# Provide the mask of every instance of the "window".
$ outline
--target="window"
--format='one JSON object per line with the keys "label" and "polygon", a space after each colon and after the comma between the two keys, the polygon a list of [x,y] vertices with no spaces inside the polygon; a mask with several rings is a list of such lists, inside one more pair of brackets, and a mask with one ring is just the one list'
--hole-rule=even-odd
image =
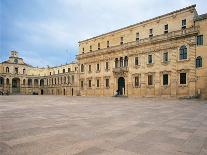
{"label": "window", "polygon": [[88,83],[89,88],[91,88],[91,80],[89,80]]}
{"label": "window", "polygon": [[91,65],[87,66],[90,68],[88,68],[89,70],[87,71],[91,72]]}
{"label": "window", "polygon": [[82,53],[84,53],[85,49],[83,47],[82,49]]}
{"label": "window", "polygon": [[118,58],[116,58],[115,61],[115,68],[118,68]]}
{"label": "window", "polygon": [[81,72],[84,72],[84,66],[85,65],[81,64]]}
{"label": "window", "polygon": [[120,60],[120,67],[123,67],[123,57],[121,57]]}
{"label": "window", "polygon": [[65,73],[65,69],[63,69],[63,73]]}
{"label": "window", "polygon": [[149,37],[153,37],[153,29],[149,29]]}
{"label": "window", "polygon": [[152,64],[152,55],[148,55],[148,64]]}
{"label": "window", "polygon": [[186,19],[183,19],[182,22],[182,29],[186,29]]}
{"label": "window", "polygon": [[109,68],[109,64],[110,63],[106,62],[105,67],[106,70],[110,69]]}
{"label": "window", "polygon": [[68,68],[68,72],[72,71],[70,70],[72,69]]}
{"label": "window", "polygon": [[135,87],[138,87],[139,85],[139,76],[137,76],[134,78],[135,82]]}
{"label": "window", "polygon": [[26,70],[24,69],[23,69],[23,73],[24,75]]}
{"label": "window", "polygon": [[196,59],[196,68],[202,67],[202,57],[200,56],[199,55]]}
{"label": "window", "polygon": [[186,84],[187,82],[186,73],[180,73],[180,84]]}
{"label": "window", "polygon": [[168,52],[164,52],[163,55],[163,62],[168,62]]}
{"label": "window", "polygon": [[90,44],[90,53],[92,50],[92,46]]}
{"label": "window", "polygon": [[124,38],[122,36],[120,39],[120,45],[124,44],[123,43]]}
{"label": "window", "polygon": [[153,75],[148,75],[148,85],[153,85]]}
{"label": "window", "polygon": [[183,46],[180,47],[180,60],[187,59],[187,47],[183,45]]}
{"label": "window", "polygon": [[52,74],[50,71],[50,76]]}
{"label": "window", "polygon": [[6,73],[9,73],[9,67],[6,67]]}
{"label": "window", "polygon": [[163,74],[163,85],[168,85],[168,74]]}
{"label": "window", "polygon": [[110,42],[108,40],[107,42],[107,48],[111,47],[110,46]]}
{"label": "window", "polygon": [[198,37],[197,35],[197,45],[203,45],[203,35],[199,35]]}
{"label": "window", "polygon": [[164,25],[164,32],[165,34],[168,33],[168,24]]}
{"label": "window", "polygon": [[58,69],[58,73],[59,75],[59,71]]}
{"label": "window", "polygon": [[138,57],[135,57],[135,65],[138,66],[139,64]]}
{"label": "window", "polygon": [[98,88],[99,86],[99,80],[97,78],[97,84],[96,82]]}
{"label": "window", "polygon": [[98,43],[98,50],[100,50],[100,43]]}
{"label": "window", "polygon": [[124,67],[128,67],[128,58],[129,57],[125,56],[124,61]]}
{"label": "window", "polygon": [[109,79],[106,79],[106,88],[109,88]]}
{"label": "window", "polygon": [[139,41],[139,33],[136,33],[136,41]]}
{"label": "window", "polygon": [[15,74],[18,74],[18,68],[15,68]]}
{"label": "window", "polygon": [[81,88],[85,87],[84,86],[84,82],[82,80],[81,82]]}
{"label": "window", "polygon": [[97,66],[96,70],[99,71],[100,69],[100,65],[98,63]]}
{"label": "window", "polygon": [[17,64],[18,64],[18,59],[14,59],[14,63]]}

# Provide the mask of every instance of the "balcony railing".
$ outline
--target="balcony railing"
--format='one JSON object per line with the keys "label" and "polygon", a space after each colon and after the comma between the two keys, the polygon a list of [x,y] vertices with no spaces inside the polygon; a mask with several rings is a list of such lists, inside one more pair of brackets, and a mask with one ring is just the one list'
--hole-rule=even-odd
{"label": "balcony railing", "polygon": [[188,28],[185,28],[187,29],[175,31],[160,35],[154,36],[149,38],[141,39],[138,41],[129,42],[122,45],[113,46],[111,47],[98,50],[82,54],[77,55],[77,59],[79,59],[93,56],[94,55],[105,54],[106,52],[108,53],[123,49],[132,48],[138,46],[146,45],[148,44],[155,43],[168,40],[171,39],[181,38],[181,37],[193,35],[197,34],[199,30],[199,27],[192,27]]}
{"label": "balcony railing", "polygon": [[128,67],[116,67],[118,68],[113,68],[113,72],[117,73],[120,72],[127,72],[128,71]]}

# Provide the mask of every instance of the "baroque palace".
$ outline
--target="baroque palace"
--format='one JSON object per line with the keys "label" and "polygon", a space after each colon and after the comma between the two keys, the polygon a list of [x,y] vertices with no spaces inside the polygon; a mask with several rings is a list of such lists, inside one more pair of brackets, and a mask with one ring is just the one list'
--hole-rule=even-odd
{"label": "baroque palace", "polygon": [[198,15],[194,5],[142,22],[85,40],[79,42],[79,52],[77,56],[77,62],[56,67],[36,68],[24,63],[16,51],[12,51],[8,61],[0,63],[0,91],[7,91],[13,94],[31,94],[35,92],[39,94],[48,94],[78,96],[76,95],[87,96],[112,96],[116,93],[126,96],[154,97],[158,96],[177,97],[196,97],[207,98],[207,30],[207,14]]}

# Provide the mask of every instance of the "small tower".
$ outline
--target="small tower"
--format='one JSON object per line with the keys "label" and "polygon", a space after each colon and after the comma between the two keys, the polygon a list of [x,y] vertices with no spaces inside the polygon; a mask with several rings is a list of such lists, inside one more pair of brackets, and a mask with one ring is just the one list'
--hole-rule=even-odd
{"label": "small tower", "polygon": [[19,57],[18,54],[18,52],[16,51],[11,51],[10,53],[10,57]]}

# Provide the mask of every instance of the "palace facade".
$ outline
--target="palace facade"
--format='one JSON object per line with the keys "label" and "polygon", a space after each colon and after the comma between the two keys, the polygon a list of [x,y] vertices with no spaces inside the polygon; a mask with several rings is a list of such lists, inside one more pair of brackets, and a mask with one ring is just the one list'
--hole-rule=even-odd
{"label": "palace facade", "polygon": [[78,54],[76,63],[63,65],[58,67],[36,68],[24,63],[22,59],[18,57],[16,52],[12,52],[9,60],[0,64],[0,89],[16,93],[29,94],[36,92],[40,94],[53,94],[91,96],[113,96],[116,91],[120,95],[130,96],[151,97],[196,97],[207,98],[207,39],[207,14],[198,15],[194,5],[161,16],[120,29],[88,39],[79,42],[80,49]]}

